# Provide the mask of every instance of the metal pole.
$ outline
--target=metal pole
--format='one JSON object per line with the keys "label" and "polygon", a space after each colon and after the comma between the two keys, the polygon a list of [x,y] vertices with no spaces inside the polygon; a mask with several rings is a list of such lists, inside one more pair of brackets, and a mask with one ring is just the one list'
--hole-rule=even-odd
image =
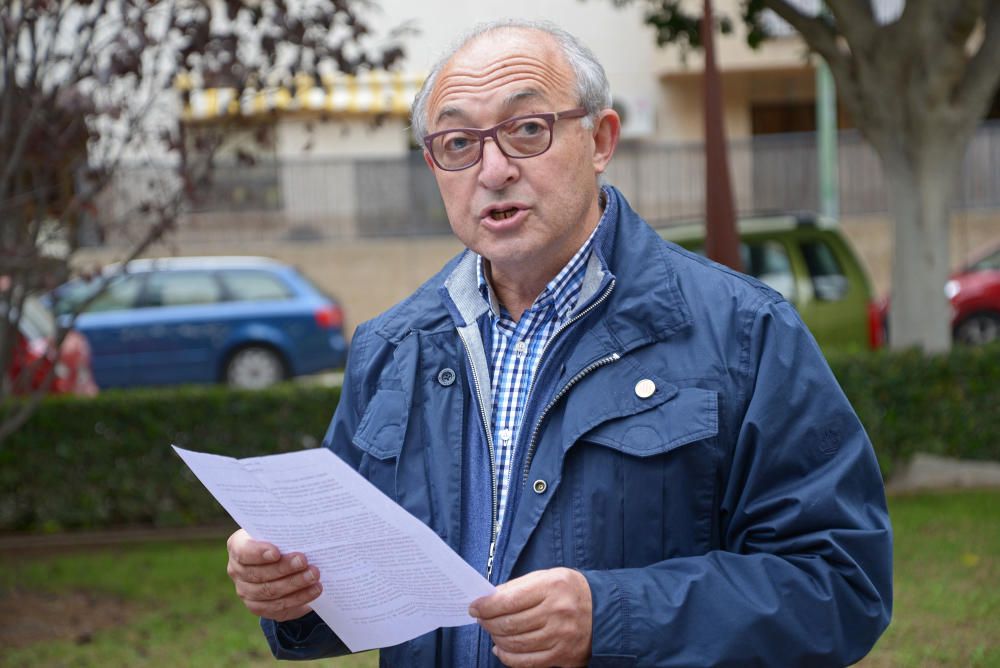
{"label": "metal pole", "polygon": [[819,58],[816,69],[816,115],[818,150],[818,168],[819,210],[821,214],[835,220],[839,219],[839,189],[837,109],[835,84],[828,65],[824,59]]}

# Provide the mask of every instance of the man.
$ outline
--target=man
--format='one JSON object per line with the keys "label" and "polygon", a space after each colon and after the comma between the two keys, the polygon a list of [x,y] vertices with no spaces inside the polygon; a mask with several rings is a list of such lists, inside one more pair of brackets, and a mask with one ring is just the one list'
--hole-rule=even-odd
{"label": "man", "polygon": [[[479,29],[434,69],[414,104],[413,122],[439,186],[453,231],[469,249],[403,302],[356,332],[341,399],[324,443],[437,533],[499,588],[469,608],[480,624],[440,630],[381,652],[382,665],[641,666],[829,666],[850,664],[866,654],[888,622],[891,596],[891,538],[881,478],[865,433],[793,308],[767,287],[664,242],[636,216],[618,191],[597,182],[614,152],[620,127],[601,66],[574,38],[550,26],[508,22]],[[278,658],[310,658],[347,652],[337,637],[307,606],[319,594],[318,573],[300,554],[286,554],[239,531],[229,540],[229,572],[246,607],[257,615]]]}

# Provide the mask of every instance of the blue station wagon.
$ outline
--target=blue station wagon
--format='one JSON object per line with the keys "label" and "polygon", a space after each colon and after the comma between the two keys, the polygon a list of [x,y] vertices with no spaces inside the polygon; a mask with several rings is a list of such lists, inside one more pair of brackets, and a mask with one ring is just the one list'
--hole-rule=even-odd
{"label": "blue station wagon", "polygon": [[238,388],[261,388],[287,378],[341,367],[345,364],[347,347],[343,332],[342,308],[294,268],[267,258],[243,257],[193,257],[136,260],[125,266],[109,266],[100,277],[70,281],[47,295],[55,314],[65,316],[83,308],[74,326],[88,338],[92,351],[93,374],[100,388],[189,383],[223,382]]}

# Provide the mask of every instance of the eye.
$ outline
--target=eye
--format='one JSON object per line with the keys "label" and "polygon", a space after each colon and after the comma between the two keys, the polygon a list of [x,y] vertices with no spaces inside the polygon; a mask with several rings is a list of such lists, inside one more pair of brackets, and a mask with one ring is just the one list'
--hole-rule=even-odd
{"label": "eye", "polygon": [[513,122],[505,129],[508,135],[519,137],[532,137],[543,133],[547,131],[547,127],[545,123],[537,119],[532,119],[528,118]]}
{"label": "eye", "polygon": [[441,146],[447,151],[465,151],[475,144],[477,140],[469,135],[460,133],[448,134],[441,138]]}

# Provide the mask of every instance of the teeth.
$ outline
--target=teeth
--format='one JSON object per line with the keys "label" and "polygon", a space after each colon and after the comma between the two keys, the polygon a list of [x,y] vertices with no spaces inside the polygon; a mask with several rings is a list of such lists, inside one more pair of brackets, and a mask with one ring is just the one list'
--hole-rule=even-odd
{"label": "teeth", "polygon": [[515,215],[518,209],[515,208],[505,210],[501,211],[492,211],[490,214],[491,218],[495,220],[501,220],[509,218]]}

